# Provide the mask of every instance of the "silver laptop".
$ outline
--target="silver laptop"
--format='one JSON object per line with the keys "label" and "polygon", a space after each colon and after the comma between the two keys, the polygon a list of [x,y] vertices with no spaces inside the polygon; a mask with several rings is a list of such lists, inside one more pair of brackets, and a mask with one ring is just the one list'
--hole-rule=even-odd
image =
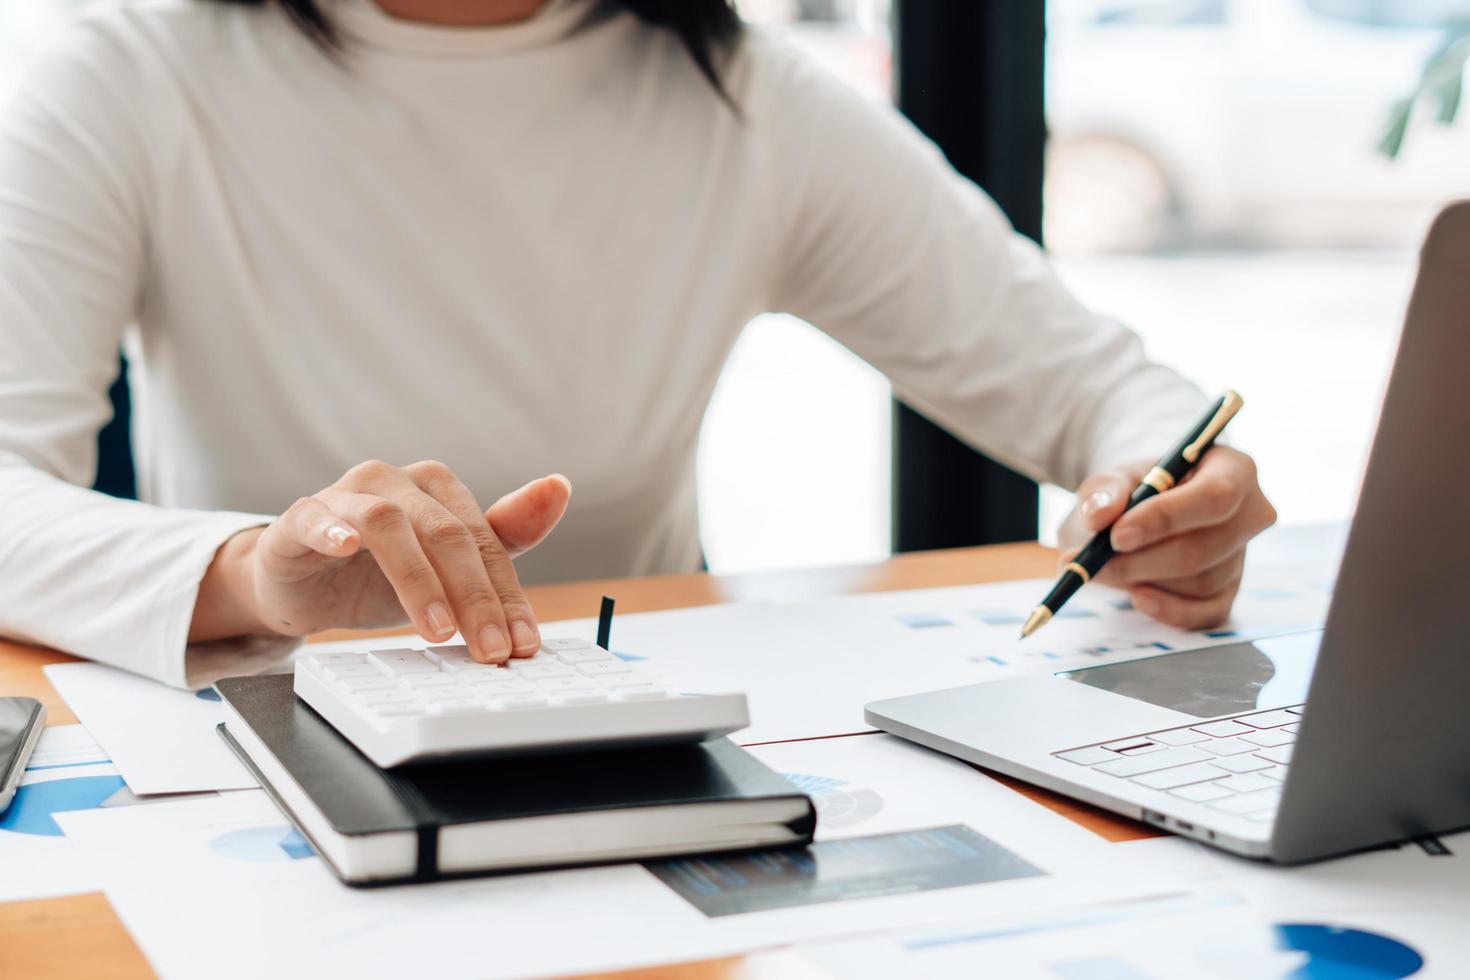
{"label": "silver laptop", "polygon": [[[878,728],[997,771],[1243,855],[1293,863],[1470,826],[1470,201],[1442,211],[1429,234],[1325,626],[1318,630],[1047,675],[1029,676],[874,702],[866,707],[866,721]],[[1300,371],[1333,371],[1330,350],[1319,361],[1297,365]],[[1343,401],[1365,397],[1362,391],[1343,390]]]}

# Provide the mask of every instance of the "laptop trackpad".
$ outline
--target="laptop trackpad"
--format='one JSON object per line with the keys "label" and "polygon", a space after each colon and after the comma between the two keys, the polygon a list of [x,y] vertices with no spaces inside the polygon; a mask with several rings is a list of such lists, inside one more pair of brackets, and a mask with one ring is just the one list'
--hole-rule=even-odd
{"label": "laptop trackpad", "polygon": [[1096,667],[1058,673],[1058,677],[1201,718],[1208,718],[1295,705],[1305,702],[1322,630],[1312,630],[1228,645],[1178,652]]}

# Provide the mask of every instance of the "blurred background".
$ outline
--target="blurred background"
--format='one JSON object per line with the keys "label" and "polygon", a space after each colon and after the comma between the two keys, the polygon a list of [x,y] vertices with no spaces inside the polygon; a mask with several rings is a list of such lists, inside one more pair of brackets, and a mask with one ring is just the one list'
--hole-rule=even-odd
{"label": "blurred background", "polygon": [[[1434,212],[1444,201],[1470,195],[1470,123],[1440,123],[1458,109],[1470,0],[1050,0],[1045,7],[1044,98],[1048,132],[1041,229],[1062,277],[1085,302],[1137,329],[1152,354],[1212,392],[1227,386],[1242,391],[1249,406],[1231,430],[1236,443],[1258,457],[1264,484],[1286,523],[1342,520],[1349,512],[1414,270],[1416,247]],[[706,419],[700,457],[700,489],[705,546],[712,571],[725,572],[881,559],[893,549],[893,410],[888,385],[875,371],[810,326],[788,317],[766,316],[751,323],[734,352]],[[739,0],[745,18],[789,39],[873,100],[890,100],[894,91],[894,12],[888,0]],[[4,0],[0,5],[0,86],[9,83],[27,55],[84,3],[77,0]],[[1065,490],[1043,487],[1038,504],[1040,534],[1048,539],[1071,502]],[[1433,90],[1405,110],[1428,67]]]}
{"label": "blurred background", "polygon": [[[1134,327],[1151,353],[1211,392],[1234,386],[1249,406],[1232,427],[1233,441],[1258,457],[1264,485],[1286,523],[1340,521],[1350,512],[1412,279],[1418,244],[1439,205],[1470,194],[1470,123],[1437,125],[1429,105],[1414,110],[1397,159],[1379,147],[1437,49],[1470,14],[1467,0],[1049,0],[1046,11],[1044,239],[1064,280],[1087,304]],[[719,570],[879,559],[891,548],[891,417],[887,384],[877,373],[810,327],[787,317],[754,321],[738,347],[707,418],[701,464],[703,520],[710,564]],[[891,12],[888,0],[742,0],[745,16],[780,32],[875,100],[892,97]],[[1059,488],[1042,488],[1039,529],[1051,539],[1072,498]]]}

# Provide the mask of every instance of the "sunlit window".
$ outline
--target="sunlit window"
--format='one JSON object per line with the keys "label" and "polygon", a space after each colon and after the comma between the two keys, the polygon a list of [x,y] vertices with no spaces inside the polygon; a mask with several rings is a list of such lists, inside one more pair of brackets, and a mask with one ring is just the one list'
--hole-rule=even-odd
{"label": "sunlit window", "polygon": [[[1126,321],[1142,334],[1151,352],[1211,391],[1230,385],[1245,394],[1248,407],[1232,428],[1235,442],[1258,456],[1265,485],[1286,522],[1338,521],[1349,514],[1425,228],[1442,203],[1470,193],[1470,125],[1438,126],[1416,113],[1399,158],[1390,160],[1380,149],[1397,103],[1411,93],[1444,35],[1441,25],[1470,15],[1467,0],[1230,0],[1215,4],[1052,0],[1049,9],[1047,105],[1051,131],[1044,231],[1065,280],[1089,303]],[[1054,492],[1044,496],[1044,527],[1054,524],[1069,498]],[[1188,14],[1215,6],[1205,26]]]}

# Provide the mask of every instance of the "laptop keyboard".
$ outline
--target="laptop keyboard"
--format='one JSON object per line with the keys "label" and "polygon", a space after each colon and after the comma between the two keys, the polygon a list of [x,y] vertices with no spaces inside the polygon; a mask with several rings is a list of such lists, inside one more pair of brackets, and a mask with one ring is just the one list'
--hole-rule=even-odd
{"label": "laptop keyboard", "polygon": [[1287,771],[1303,707],[1297,706],[1145,734],[1052,753],[1056,758],[1225,812],[1260,821],[1273,820]]}

